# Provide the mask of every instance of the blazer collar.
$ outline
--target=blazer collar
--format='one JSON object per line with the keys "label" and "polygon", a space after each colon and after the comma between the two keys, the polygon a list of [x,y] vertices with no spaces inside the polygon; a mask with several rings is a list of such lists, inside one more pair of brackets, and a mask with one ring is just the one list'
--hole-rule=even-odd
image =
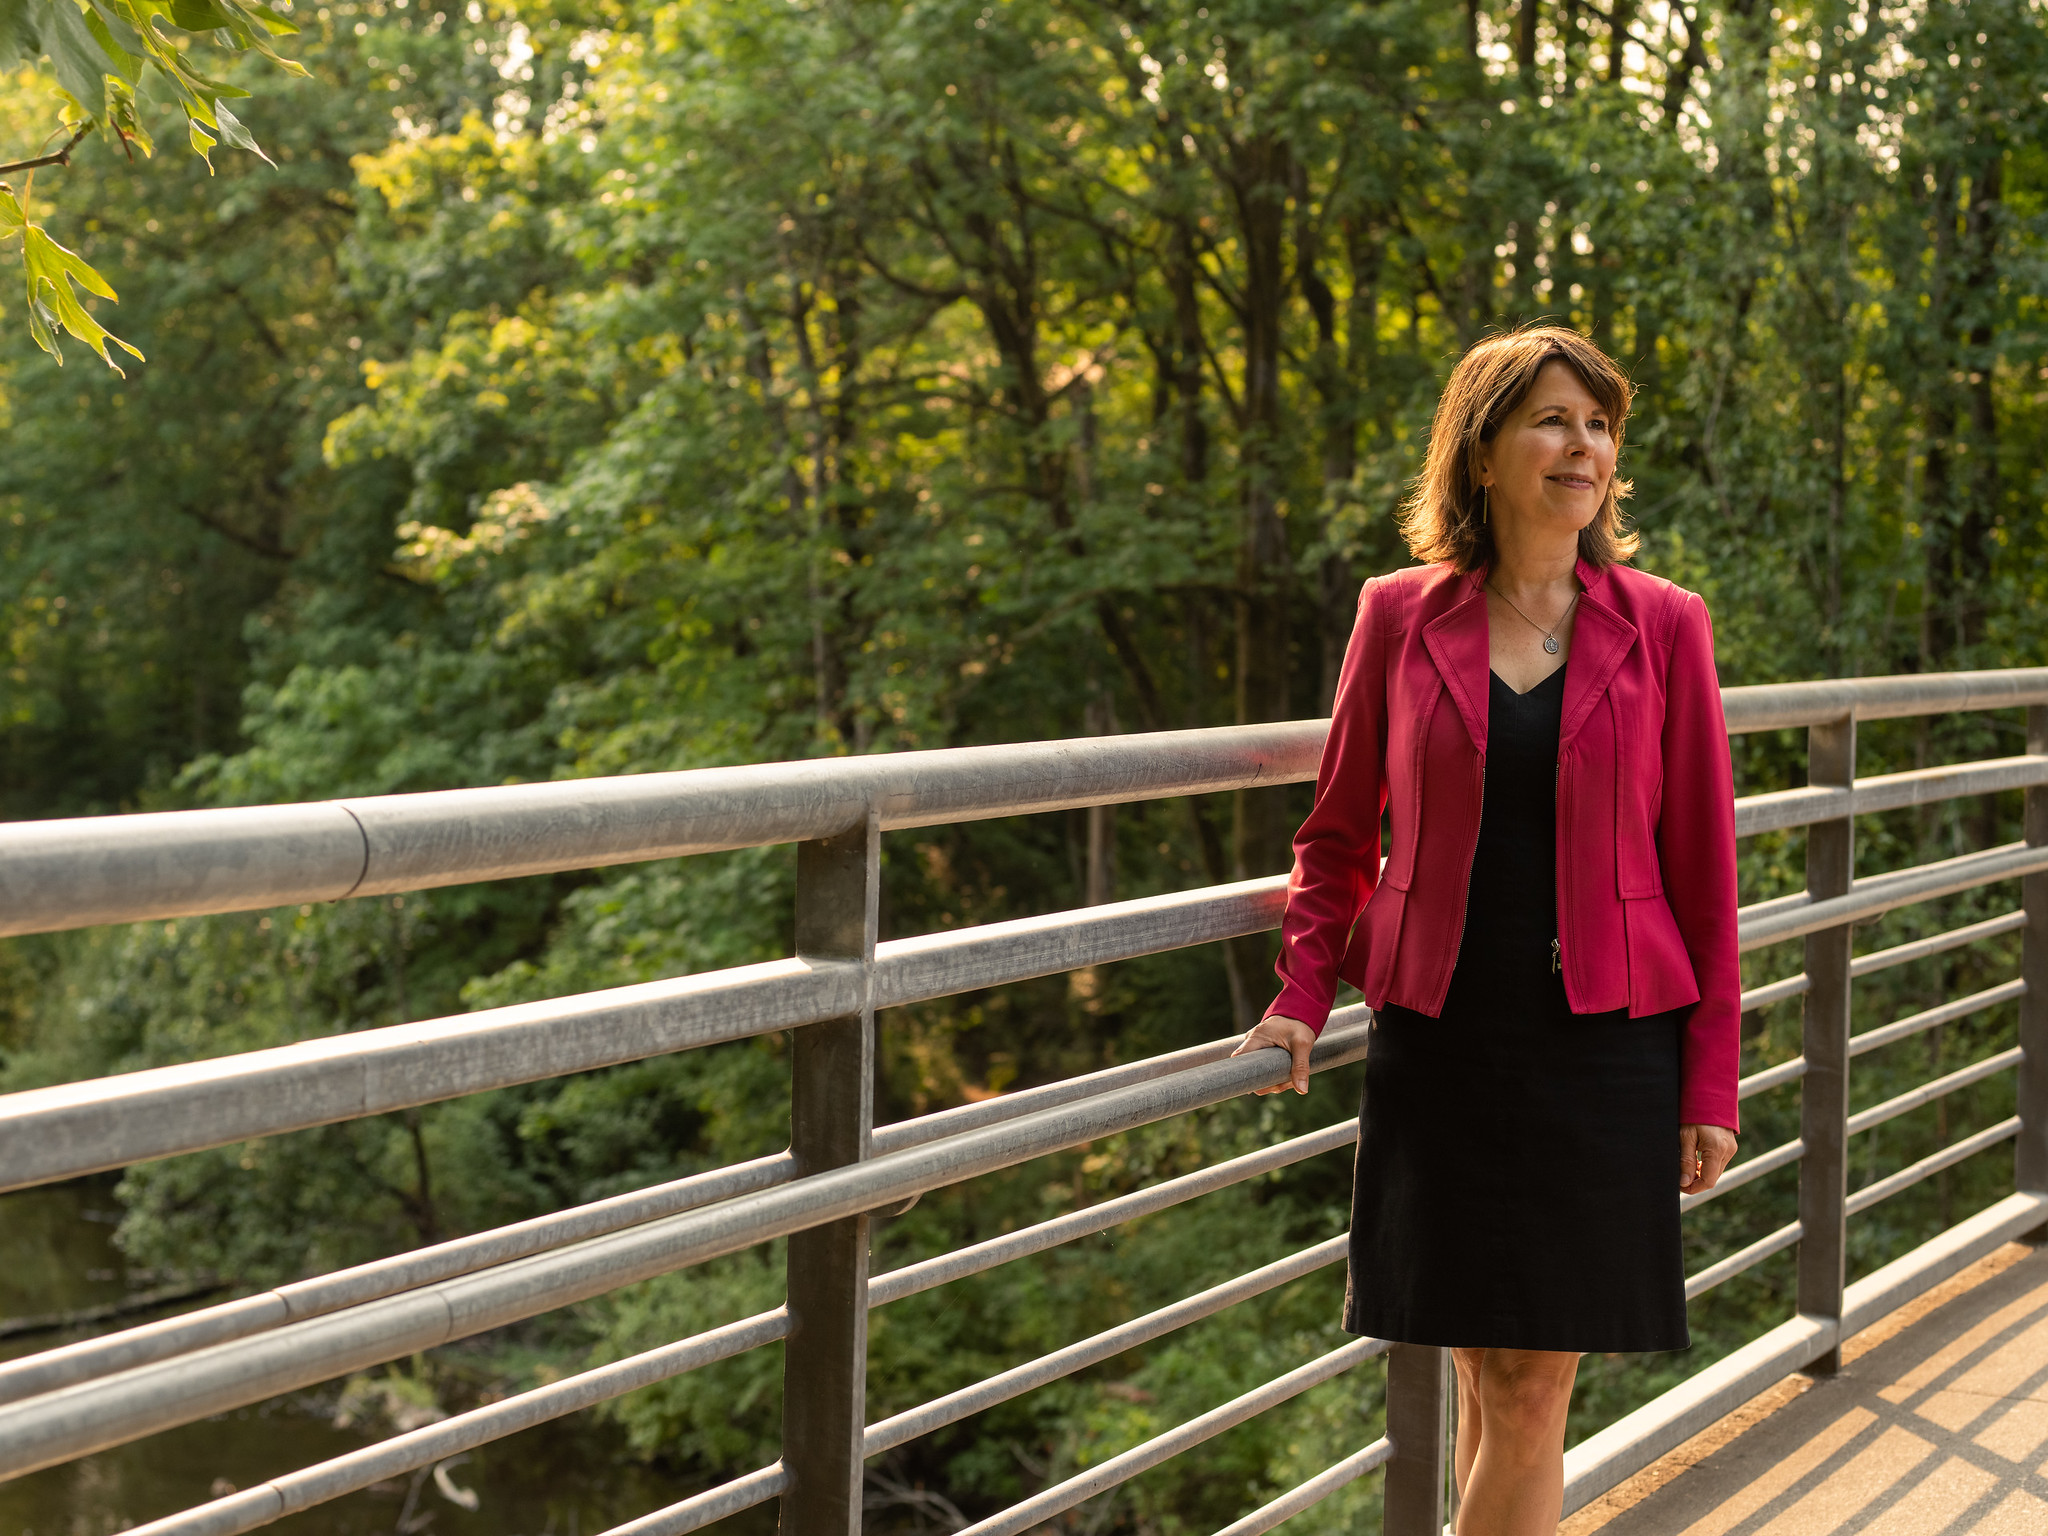
{"label": "blazer collar", "polygon": [[1639,637],[1636,627],[1608,604],[1612,589],[1606,571],[1596,569],[1581,558],[1575,570],[1582,587],[1568,664],[1560,730],[1560,754],[1574,740]]}
{"label": "blazer collar", "polygon": [[[1637,638],[1637,628],[1605,602],[1610,589],[1606,571],[1594,567],[1581,558],[1574,569],[1582,588],[1567,667],[1560,733],[1560,752],[1572,741],[1608,687]],[[1446,611],[1423,627],[1423,641],[1445,684],[1475,747],[1483,754],[1487,746],[1490,690],[1489,628],[1484,590],[1489,571],[1482,569],[1463,576],[1464,594]]]}
{"label": "blazer collar", "polygon": [[1475,747],[1483,754],[1486,750],[1490,684],[1489,630],[1484,588],[1487,571],[1482,569],[1458,578],[1465,588],[1452,607],[1423,627],[1423,641],[1453,700]]}

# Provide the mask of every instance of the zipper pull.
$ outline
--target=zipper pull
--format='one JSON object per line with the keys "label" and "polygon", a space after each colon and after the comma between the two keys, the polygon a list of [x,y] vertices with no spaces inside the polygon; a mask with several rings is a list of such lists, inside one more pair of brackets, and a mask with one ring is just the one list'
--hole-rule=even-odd
{"label": "zipper pull", "polygon": [[1559,974],[1561,970],[1561,952],[1560,941],[1554,937],[1550,946],[1552,953],[1552,974]]}

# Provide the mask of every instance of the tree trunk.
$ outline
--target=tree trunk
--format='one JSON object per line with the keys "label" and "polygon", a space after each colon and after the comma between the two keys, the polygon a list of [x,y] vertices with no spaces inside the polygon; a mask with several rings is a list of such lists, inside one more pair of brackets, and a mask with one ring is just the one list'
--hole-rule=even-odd
{"label": "tree trunk", "polygon": [[1619,80],[1623,65],[1625,44],[1628,40],[1635,7],[1634,0],[1611,0],[1609,16],[1610,32],[1606,79],[1611,84]]}
{"label": "tree trunk", "polygon": [[[1237,627],[1236,720],[1243,726],[1291,717],[1291,555],[1280,499],[1281,355],[1287,276],[1283,257],[1291,158],[1284,143],[1269,133],[1245,141],[1234,154],[1236,210],[1244,248],[1243,497],[1236,594]],[[1284,790],[1240,790],[1235,797],[1233,864],[1238,879],[1280,872],[1291,863],[1291,833]]]}

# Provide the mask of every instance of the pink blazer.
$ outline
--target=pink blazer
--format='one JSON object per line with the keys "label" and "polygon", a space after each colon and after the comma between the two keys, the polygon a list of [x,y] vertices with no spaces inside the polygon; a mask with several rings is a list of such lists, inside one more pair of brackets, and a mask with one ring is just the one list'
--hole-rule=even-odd
{"label": "pink blazer", "polygon": [[[1693,1005],[1684,1029],[1681,1123],[1738,1127],[1739,995],[1732,776],[1708,613],[1699,596],[1624,565],[1601,571],[1579,562],[1580,598],[1565,682],[1557,778],[1557,907],[1563,984],[1575,1013],[1626,1009],[1635,1018]],[[1284,986],[1270,1010],[1323,1028],[1341,975],[1376,1008],[1391,1002],[1431,1017],[1440,1015],[1459,949],[1482,805],[1488,718],[1489,641],[1483,572],[1461,575],[1444,565],[1406,569],[1366,582],[1338,687],[1313,810],[1298,832],[1277,970]],[[1392,834],[1381,871],[1381,812]]]}

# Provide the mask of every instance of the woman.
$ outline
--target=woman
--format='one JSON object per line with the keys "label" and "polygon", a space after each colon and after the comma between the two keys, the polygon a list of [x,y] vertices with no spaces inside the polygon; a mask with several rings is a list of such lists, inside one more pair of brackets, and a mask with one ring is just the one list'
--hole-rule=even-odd
{"label": "woman", "polygon": [[[1541,326],[1483,340],[1464,355],[1444,391],[1403,531],[1420,566],[1368,581],[1361,596],[1310,815],[1299,832],[1278,964],[1282,993],[1238,1050],[1288,1049],[1297,1092],[1341,976],[1374,1008],[1357,1155],[1345,1328],[1361,1334],[1453,1349],[1458,1381],[1458,1536],[1539,1536],[1560,1519],[1564,1423],[1580,1352],[1673,1350],[1688,1346],[1672,1144],[1680,1193],[1711,1188],[1736,1150],[1739,993],[1731,772],[1707,612],[1700,597],[1623,564],[1638,544],[1617,511],[1628,486],[1613,476],[1632,388],[1613,360],[1571,329]],[[1382,868],[1381,813],[1392,831]]]}

